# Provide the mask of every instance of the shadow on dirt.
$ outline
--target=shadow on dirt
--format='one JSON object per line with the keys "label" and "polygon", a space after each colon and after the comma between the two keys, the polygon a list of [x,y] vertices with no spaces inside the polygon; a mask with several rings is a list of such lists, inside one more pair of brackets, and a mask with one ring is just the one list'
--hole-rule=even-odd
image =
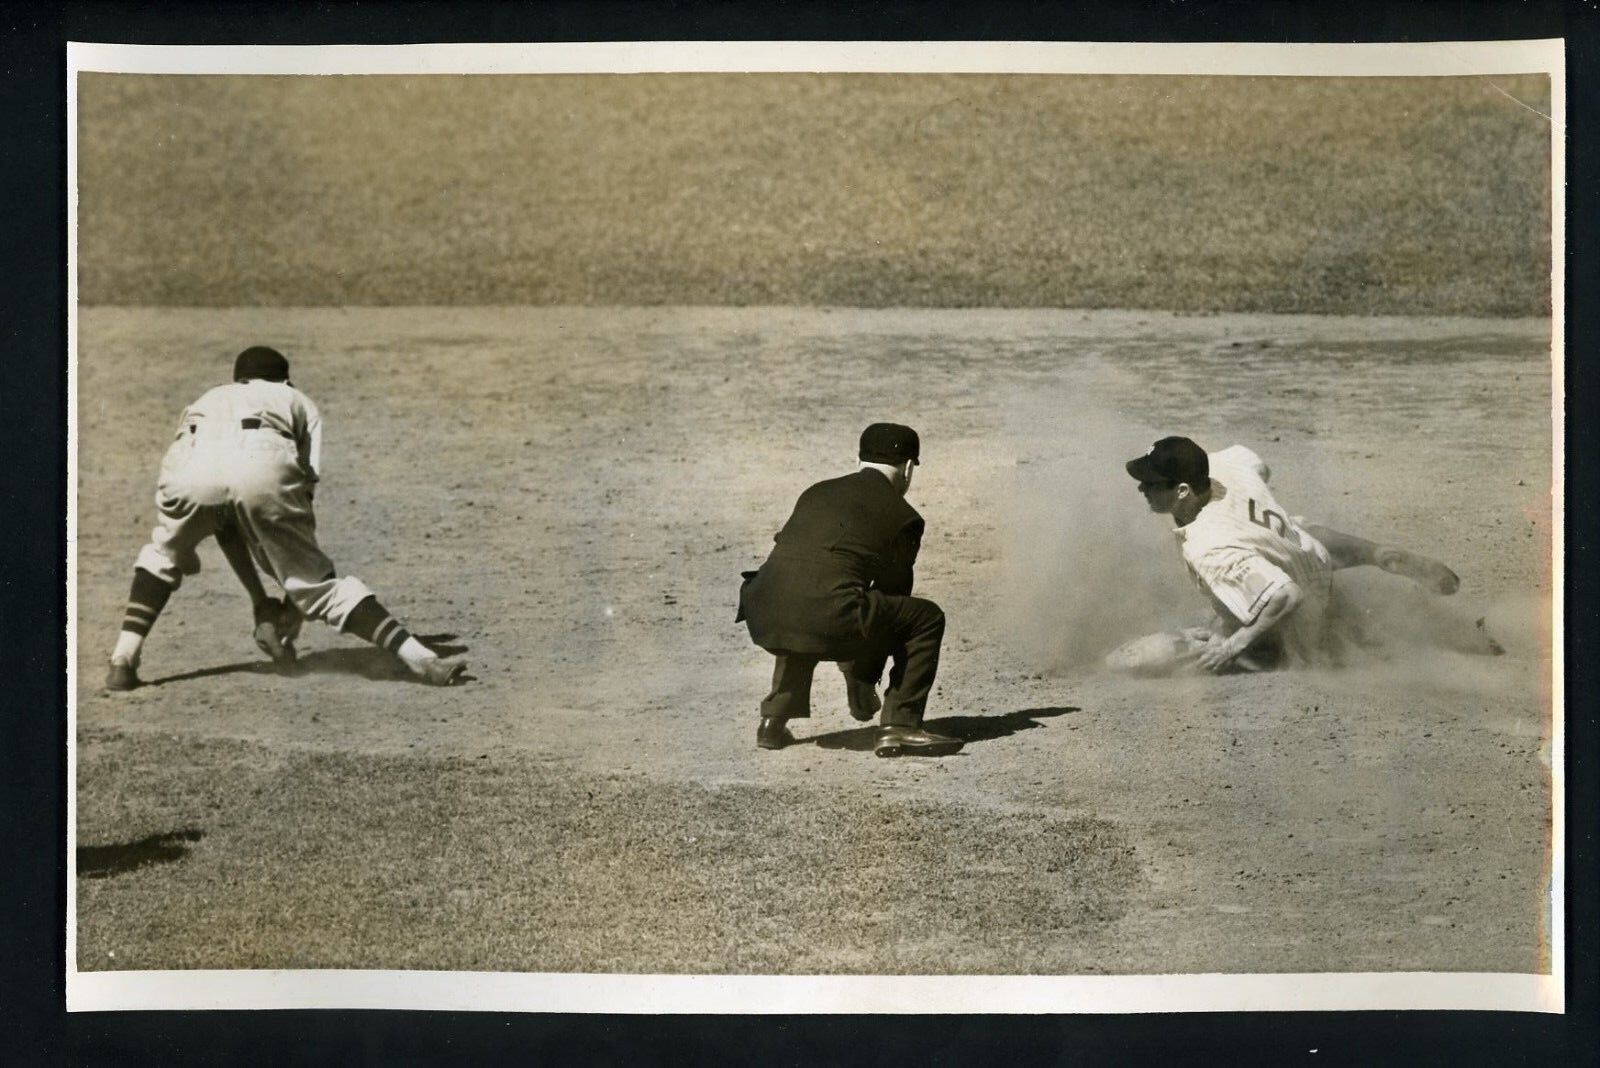
{"label": "shadow on dirt", "polygon": [[[377,681],[418,682],[398,659],[373,646],[312,651],[303,655],[291,665],[281,665],[265,659],[210,667],[149,680],[142,684],[146,688],[231,674],[283,675],[291,677],[325,673],[350,674]],[[469,647],[458,643],[456,633],[417,635],[418,640],[442,657],[456,656],[467,651]]]}
{"label": "shadow on dirt", "polygon": [[[925,720],[924,727],[932,732],[956,738],[968,744],[1009,737],[1021,731],[1043,727],[1038,720],[1078,712],[1080,708],[1073,706],[1055,706],[1020,710],[996,716],[954,716]],[[819,748],[858,751],[872,751],[875,745],[878,727],[873,725],[834,732],[800,740],[797,744],[815,743]]]}
{"label": "shadow on dirt", "polygon": [[76,871],[79,878],[107,878],[157,864],[171,863],[179,860],[189,852],[189,843],[197,842],[204,837],[204,831],[192,828],[184,828],[176,831],[151,835],[137,841],[103,846],[79,846],[76,850]]}

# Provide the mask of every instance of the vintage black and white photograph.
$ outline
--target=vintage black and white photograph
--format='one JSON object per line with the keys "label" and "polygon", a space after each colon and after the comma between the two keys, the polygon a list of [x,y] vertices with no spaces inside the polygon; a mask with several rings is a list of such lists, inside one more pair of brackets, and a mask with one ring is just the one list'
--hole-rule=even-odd
{"label": "vintage black and white photograph", "polygon": [[[1386,48],[760,45],[308,49],[72,47],[72,232],[68,997],[76,1008],[377,1004],[349,972],[412,973],[455,1007],[637,1011],[1147,1011],[1207,1008],[1561,1008],[1561,43],[1548,41]],[[537,977],[484,995],[463,973]]]}

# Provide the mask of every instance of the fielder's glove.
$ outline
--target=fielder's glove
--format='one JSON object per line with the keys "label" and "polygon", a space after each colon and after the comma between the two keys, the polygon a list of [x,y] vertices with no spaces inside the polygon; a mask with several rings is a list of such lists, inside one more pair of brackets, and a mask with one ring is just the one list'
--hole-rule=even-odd
{"label": "fielder's glove", "polygon": [[291,602],[276,598],[267,598],[253,606],[254,618],[253,637],[259,649],[273,660],[282,663],[292,663],[296,657],[294,641],[299,632],[302,618]]}

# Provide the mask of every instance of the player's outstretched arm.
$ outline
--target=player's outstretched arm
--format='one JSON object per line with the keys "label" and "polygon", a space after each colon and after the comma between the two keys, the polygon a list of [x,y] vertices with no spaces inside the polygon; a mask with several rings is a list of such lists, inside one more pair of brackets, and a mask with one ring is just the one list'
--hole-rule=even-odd
{"label": "player's outstretched arm", "polygon": [[1293,581],[1287,581],[1275,589],[1252,622],[1225,636],[1214,636],[1200,652],[1198,662],[1203,669],[1213,672],[1222,671],[1263,635],[1269,632],[1298,607],[1303,599],[1303,592]]}
{"label": "player's outstretched arm", "polygon": [[298,617],[286,603],[268,595],[261,581],[244,534],[235,524],[228,523],[220,526],[216,534],[218,544],[232,569],[251,599],[254,623],[253,636],[258,647],[274,661],[291,662],[296,658],[293,639],[298,630]]}
{"label": "player's outstretched arm", "polygon": [[224,524],[216,531],[216,539],[227,561],[250,597],[253,606],[259,606],[270,599],[261,581],[242,531],[232,524]]}

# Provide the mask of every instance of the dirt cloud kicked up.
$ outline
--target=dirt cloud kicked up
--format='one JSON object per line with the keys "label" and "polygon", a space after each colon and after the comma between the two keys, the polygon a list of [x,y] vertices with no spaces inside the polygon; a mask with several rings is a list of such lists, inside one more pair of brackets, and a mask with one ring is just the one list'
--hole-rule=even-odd
{"label": "dirt cloud kicked up", "polygon": [[[1166,517],[1149,514],[1123,464],[1172,429],[1158,428],[1080,395],[1047,397],[1038,394],[1016,400],[1010,420],[1018,439],[1017,464],[1005,497],[1008,528],[1003,537],[1002,591],[995,627],[1030,668],[1049,674],[1099,665],[1105,653],[1134,637],[1206,622],[1208,608],[1184,572]],[[1548,599],[1536,591],[1490,599],[1465,588],[1458,596],[1442,597],[1368,566],[1337,573],[1332,623],[1342,638],[1338,676],[1366,675],[1382,685],[1440,684],[1498,691],[1549,653]],[[1331,499],[1310,485],[1286,491],[1286,504]],[[1205,442],[1223,441],[1227,432],[1202,426],[1193,430]],[[1384,532],[1355,529],[1348,532],[1382,538]],[[1311,483],[1336,477],[1321,469]]]}
{"label": "dirt cloud kicked up", "polygon": [[1355,639],[1341,644],[1340,671],[1329,673],[1352,685],[1391,688],[1424,687],[1494,695],[1531,687],[1540,688],[1548,700],[1548,673],[1550,604],[1547,596],[1532,591],[1485,600],[1465,590],[1453,597],[1440,597],[1370,567],[1344,571],[1335,576],[1335,598],[1331,620],[1336,632]]}
{"label": "dirt cloud kicked up", "polygon": [[1083,398],[1035,398],[1019,400],[1012,410],[1013,425],[1021,437],[1016,471],[1005,510],[1010,527],[1005,539],[999,631],[1035,670],[1055,672],[1098,663],[1104,654],[1130,638],[1188,623],[1202,610],[1171,541],[1170,520],[1150,514],[1123,465],[1163,434],[1108,408],[1086,406]]}

